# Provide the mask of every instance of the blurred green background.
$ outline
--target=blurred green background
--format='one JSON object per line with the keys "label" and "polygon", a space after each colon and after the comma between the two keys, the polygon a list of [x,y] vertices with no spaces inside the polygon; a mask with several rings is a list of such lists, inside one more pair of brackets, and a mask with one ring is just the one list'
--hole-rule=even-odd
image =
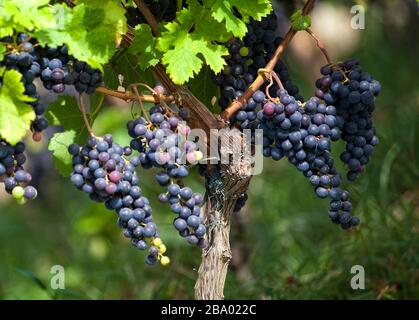
{"label": "blurred green background", "polygon": [[[383,90],[378,99],[374,118],[380,141],[370,165],[357,182],[348,186],[356,212],[363,222],[357,231],[344,232],[330,222],[327,216],[328,202],[316,198],[307,180],[285,160],[279,162],[265,161],[263,174],[252,178],[247,206],[235,216],[232,225],[232,240],[233,260],[226,282],[225,297],[231,299],[419,299],[419,83],[418,12],[416,1],[359,1],[366,9],[366,29],[354,30],[349,27],[351,1],[321,1],[313,14],[313,28],[326,44],[335,61],[357,56],[365,69],[382,83]],[[38,183],[40,192],[39,199],[25,206],[18,206],[0,191],[0,299],[191,299],[200,261],[200,250],[190,246],[176,234],[171,224],[173,215],[157,203],[155,195],[161,190],[154,182],[152,174],[141,172],[142,187],[153,201],[155,216],[173,264],[166,268],[145,266],[143,253],[133,249],[116,225],[115,214],[106,210],[103,205],[93,203],[84,195],[71,186],[68,180],[57,175],[45,146],[32,144],[28,141],[32,159],[28,168]],[[284,57],[295,80],[306,98],[312,94],[315,80],[323,60],[309,36],[298,35]],[[109,107],[104,110],[95,123],[96,133],[112,132],[120,143],[128,142],[125,132],[125,123],[131,116],[128,108]],[[52,265],[61,265],[65,267],[66,289],[54,291],[49,287]],[[362,265],[365,269],[365,290],[351,290],[352,265]],[[187,180],[193,189],[203,192],[203,180],[197,175]],[[289,15],[288,5],[279,9],[280,14]],[[337,157],[344,145],[338,143],[335,148]]]}

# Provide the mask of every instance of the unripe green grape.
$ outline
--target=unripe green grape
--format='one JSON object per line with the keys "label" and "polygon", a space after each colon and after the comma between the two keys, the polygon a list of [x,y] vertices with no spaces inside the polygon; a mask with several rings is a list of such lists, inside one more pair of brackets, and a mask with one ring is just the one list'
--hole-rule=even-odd
{"label": "unripe green grape", "polygon": [[17,200],[19,200],[23,198],[24,194],[24,189],[22,187],[18,186],[17,185],[14,189],[13,187],[12,193],[13,197]]}
{"label": "unripe green grape", "polygon": [[165,256],[163,256],[160,261],[160,262],[162,266],[166,266],[170,264],[170,260],[169,257]]}
{"label": "unripe green grape", "polygon": [[165,253],[167,249],[165,245],[163,244],[161,244],[158,248],[160,254],[164,254]]}
{"label": "unripe green grape", "polygon": [[247,47],[241,47],[239,51],[239,54],[243,57],[244,57],[248,56],[249,52],[249,48]]}
{"label": "unripe green grape", "polygon": [[231,67],[230,66],[226,66],[223,70],[223,73],[226,75],[230,74],[231,70]]}

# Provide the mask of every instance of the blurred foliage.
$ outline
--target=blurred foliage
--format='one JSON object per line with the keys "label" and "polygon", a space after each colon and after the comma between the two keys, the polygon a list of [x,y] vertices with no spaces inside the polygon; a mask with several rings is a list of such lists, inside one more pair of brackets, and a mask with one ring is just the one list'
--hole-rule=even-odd
{"label": "blurred foliage", "polygon": [[[355,183],[349,186],[356,212],[363,221],[358,231],[344,232],[329,222],[326,212],[327,203],[316,198],[306,180],[287,162],[266,161],[263,174],[254,178],[250,187],[248,205],[241,213],[235,216],[232,229],[233,267],[228,274],[225,296],[230,299],[413,299],[419,297],[419,150],[419,88],[417,84],[418,59],[419,53],[416,36],[419,32],[416,12],[409,13],[402,24],[394,22],[400,5],[398,1],[374,1],[367,9],[368,28],[362,31],[361,41],[352,53],[372,75],[382,82],[383,92],[379,98],[375,119],[381,142],[366,173]],[[200,251],[179,238],[171,225],[173,215],[158,204],[153,195],[160,191],[151,173],[140,172],[142,187],[153,201],[156,218],[173,264],[167,268],[159,267],[151,268],[145,265],[143,253],[136,251],[122,235],[116,224],[116,216],[99,204],[95,204],[70,185],[69,181],[58,176],[48,155],[33,147],[32,171],[40,189],[40,198],[24,207],[18,207],[6,197],[0,197],[0,299],[176,299],[193,298],[193,288],[200,260]],[[120,143],[127,142],[124,123],[131,117],[130,110],[108,107],[98,117],[95,130],[99,133],[112,132]],[[50,289],[50,270],[53,265],[64,265],[66,274],[66,290],[54,291]],[[306,96],[311,93],[313,86],[310,79],[288,55],[292,74]],[[364,265],[366,275],[366,289],[354,291],[350,286],[352,265]],[[197,176],[187,180],[195,190],[203,191],[203,180]]]}

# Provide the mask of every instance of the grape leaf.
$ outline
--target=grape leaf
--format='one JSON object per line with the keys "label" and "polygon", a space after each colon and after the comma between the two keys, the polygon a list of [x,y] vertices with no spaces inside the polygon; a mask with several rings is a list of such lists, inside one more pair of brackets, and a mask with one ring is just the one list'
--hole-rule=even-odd
{"label": "grape leaf", "polygon": [[25,90],[21,81],[22,75],[18,72],[14,70],[8,70],[3,75],[3,84],[0,90],[0,136],[8,142],[12,144],[15,144],[23,138],[30,127],[31,121],[35,119],[35,114],[32,108],[28,103],[36,100],[23,94]]}
{"label": "grape leaf", "polygon": [[182,10],[178,12],[177,16],[177,20],[184,25],[188,26],[189,30],[193,27],[194,29],[194,34],[208,41],[226,42],[233,37],[231,33],[227,31],[224,24],[217,21],[212,15],[212,8],[208,6],[203,5],[196,0],[188,0],[188,10]]}
{"label": "grape leaf", "polygon": [[67,30],[70,37],[67,42],[71,53],[77,58],[87,62],[94,67],[100,67],[100,64],[106,64],[114,53],[116,48],[115,43],[119,36],[126,31],[125,11],[117,1],[107,0],[90,0],[78,5],[73,10],[73,18]]}
{"label": "grape leaf", "polygon": [[291,17],[291,25],[292,29],[298,31],[307,30],[311,25],[311,17],[308,15],[304,15],[302,14],[302,10],[297,10],[299,11],[294,12]]}
{"label": "grape leaf", "polygon": [[[104,81],[106,86],[113,89],[117,89],[121,85],[125,88],[130,84],[141,82],[146,83],[153,83],[154,77],[151,71],[141,71],[139,65],[139,57],[128,53],[130,52],[125,52],[116,62],[115,64],[110,64],[105,67],[104,77]],[[123,78],[122,85],[119,78],[121,75]]]}
{"label": "grape leaf", "polygon": [[[233,0],[205,0],[204,2],[208,7],[212,8],[212,16],[219,22],[225,21],[225,26],[228,31],[232,33],[235,37],[242,38],[244,37],[247,31],[246,23],[250,22],[250,17],[257,21],[260,20],[272,11],[272,6],[269,0],[255,0],[251,1]],[[234,8],[241,14],[241,19],[234,14]]]}
{"label": "grape leaf", "polygon": [[[66,26],[70,24],[73,18],[73,12],[71,8],[64,4],[56,4],[49,9],[55,18],[50,22],[51,26],[48,28],[43,28],[42,25],[36,25],[32,33],[34,37],[36,38],[40,45],[45,46],[55,47],[61,45],[68,40],[69,36],[67,33]],[[26,33],[31,33],[27,29]]]}
{"label": "grape leaf", "polygon": [[[51,138],[48,149],[53,152],[54,163],[61,175],[68,176],[71,172],[71,157],[67,151],[68,146],[73,143],[77,143],[81,145],[85,143],[88,137],[88,132],[85,126],[82,114],[79,109],[78,104],[75,98],[71,96],[61,95],[54,103],[50,104],[46,116],[50,124],[56,126],[63,126],[65,131],[63,132],[57,133]],[[100,110],[103,102],[103,94],[94,94],[89,96],[92,113],[86,115],[92,125]]]}
{"label": "grape leaf", "polygon": [[[70,96],[61,95],[55,102],[49,105],[46,115],[46,117],[51,125],[58,126],[63,126],[66,131],[73,130],[76,134],[73,142],[80,143],[84,143],[88,137],[88,133],[86,128],[84,122],[82,114],[79,109],[78,104],[75,98]],[[90,121],[95,120],[88,117]]]}
{"label": "grape leaf", "polygon": [[59,28],[38,30],[35,34],[41,45],[57,46],[64,43],[68,45],[70,53],[78,59],[89,63],[92,67],[101,68],[101,65],[107,63],[114,53],[116,48],[116,43],[121,40],[121,36],[126,30],[126,21],[124,9],[119,5],[117,1],[107,0],[88,0],[84,1],[77,1],[77,5],[71,10],[64,5],[60,11],[61,17]]}
{"label": "grape leaf", "polygon": [[167,23],[164,26],[165,30],[158,39],[157,45],[157,49],[164,53],[162,61],[173,81],[178,84],[182,84],[199,72],[202,67],[204,60],[209,67],[216,73],[220,72],[225,64],[224,56],[228,55],[228,50],[223,46],[216,43],[224,41],[228,38],[228,34],[222,24],[221,24],[211,17],[211,10],[202,6],[195,0],[188,0],[189,7],[181,10],[177,15],[176,21]]}
{"label": "grape leaf", "polygon": [[115,51],[116,43],[120,41],[123,34],[126,30],[125,10],[121,7],[117,1],[107,0],[77,0],[77,6],[71,9],[65,4],[49,5],[49,0],[0,0],[0,38],[8,35],[12,35],[15,30],[28,32],[38,39],[39,43],[43,46],[47,44],[52,47],[67,44],[69,48],[69,53],[73,55],[78,59],[87,62],[93,67],[101,68],[101,65],[107,63]]}
{"label": "grape leaf", "polygon": [[160,61],[161,57],[161,53],[155,48],[156,44],[156,39],[152,35],[151,29],[149,25],[145,24],[140,24],[135,27],[134,32],[135,37],[134,41],[130,46],[128,52],[138,56],[138,64],[141,69],[145,70],[151,66],[155,66]]}
{"label": "grape leaf", "polygon": [[5,36],[12,35],[14,31],[13,28],[22,31],[30,31],[34,29],[44,29],[53,28],[56,24],[56,17],[54,16],[54,12],[51,7],[48,6],[50,0],[0,0],[0,38]]}
{"label": "grape leaf", "polygon": [[66,177],[70,175],[72,171],[72,157],[68,151],[68,146],[73,143],[76,139],[77,133],[73,130],[68,130],[66,131],[53,134],[55,135],[49,140],[48,150],[52,151],[53,159],[54,164],[58,171],[62,176]]}
{"label": "grape leaf", "polygon": [[210,68],[207,66],[202,68],[199,74],[188,82],[188,86],[197,98],[201,101],[213,112],[217,113],[220,111],[218,104],[212,105],[212,101],[214,97],[219,97],[219,89],[217,85],[216,86],[213,80]]}
{"label": "grape leaf", "polygon": [[3,61],[4,57],[4,53],[6,52],[6,47],[2,44],[0,42],[0,62]]}
{"label": "grape leaf", "polygon": [[167,66],[167,71],[171,77],[174,82],[178,84],[182,84],[192,77],[194,74],[198,73],[202,66],[203,62],[197,55],[198,52],[194,52],[193,45],[194,47],[193,41],[190,36],[187,32],[183,31],[178,33],[172,42],[173,48],[167,51],[163,56],[162,62]]}

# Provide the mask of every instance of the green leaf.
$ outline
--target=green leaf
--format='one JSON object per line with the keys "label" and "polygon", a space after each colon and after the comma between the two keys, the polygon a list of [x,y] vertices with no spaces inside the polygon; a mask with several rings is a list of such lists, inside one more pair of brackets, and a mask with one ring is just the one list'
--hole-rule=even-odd
{"label": "green leaf", "polygon": [[54,12],[51,7],[48,6],[50,0],[0,0],[0,38],[5,36],[12,35],[14,31],[13,28],[20,31],[31,31],[34,29],[46,29],[55,27],[56,23],[56,17],[54,16]]}
{"label": "green leaf", "polygon": [[188,80],[188,79],[192,78],[194,74],[198,73],[202,66],[203,62],[197,55],[198,52],[194,52],[194,48],[193,41],[188,33],[184,32],[179,32],[172,43],[173,47],[165,53],[162,60],[163,64],[167,66],[167,71],[170,75],[173,81],[178,84],[182,84]]}
{"label": "green leaf", "polygon": [[[62,95],[55,102],[49,105],[46,117],[51,125],[58,126],[64,126],[65,131],[72,130],[76,133],[74,142],[81,144],[85,142],[88,136],[88,132],[85,126],[82,114],[79,109],[77,101],[74,97]],[[88,117],[90,121],[95,120]]]}
{"label": "green leaf", "polygon": [[[183,9],[177,13],[175,21],[164,24],[164,29],[157,41],[157,49],[163,53],[162,61],[173,81],[178,84],[182,84],[186,82],[200,71],[205,62],[215,73],[220,72],[225,64],[224,56],[228,54],[227,49],[220,44],[233,37],[243,37],[247,31],[246,22],[250,22],[250,17],[258,21],[270,12],[272,8],[269,0],[242,1],[236,0],[231,1],[223,0],[207,0],[199,2],[195,0],[187,0],[188,7]],[[236,17],[234,13],[236,8],[243,18]]]}
{"label": "green leaf", "polygon": [[0,42],[0,62],[3,61],[4,57],[4,53],[6,52],[6,47],[2,44]]}
{"label": "green leaf", "polygon": [[86,0],[84,1],[77,1],[77,5],[71,10],[65,6],[57,8],[61,18],[57,24],[60,28],[38,30],[35,34],[41,45],[57,46],[64,43],[68,45],[70,53],[78,59],[89,63],[92,67],[101,68],[101,65],[107,63],[114,53],[116,49],[116,43],[121,39],[121,35],[126,31],[126,25],[125,10],[121,7],[117,1],[107,0]]}
{"label": "green leaf", "polygon": [[[146,83],[153,83],[155,80],[153,75],[151,71],[142,71],[139,65],[139,57],[126,52],[117,60],[115,64],[105,66],[104,75],[104,81],[106,86],[113,89],[117,89],[120,85],[126,88],[130,84],[141,82]],[[124,77],[122,83],[119,82],[120,78]]]}
{"label": "green leaf", "polygon": [[223,57],[229,53],[226,48],[222,46],[212,44],[203,40],[194,40],[190,34],[186,33],[178,33],[177,39],[173,43],[173,48],[164,54],[162,61],[167,67],[167,70],[174,82],[178,84],[183,84],[199,72],[203,64],[203,60],[197,55],[201,54],[206,62],[215,73],[220,72],[226,63]]}
{"label": "green leaf", "polygon": [[30,127],[31,121],[35,119],[35,114],[32,108],[28,103],[36,100],[28,96],[24,95],[24,87],[21,81],[22,75],[18,72],[14,70],[8,70],[3,75],[3,84],[0,90],[0,136],[11,144],[16,144],[23,138]]}
{"label": "green leaf", "polygon": [[[226,29],[236,37],[243,38],[247,31],[246,23],[250,22],[250,17],[257,21],[259,21],[266,16],[272,11],[272,6],[269,0],[255,0],[251,1],[235,0],[205,0],[204,2],[208,7],[212,8],[212,15],[219,23],[224,21]],[[238,11],[242,17],[238,18],[234,13],[234,8]]]}
{"label": "green leaf", "polygon": [[49,290],[48,289],[44,282],[32,272],[31,271],[19,268],[16,268],[16,272],[17,271],[35,283],[41,289],[45,291]]}
{"label": "green leaf", "polygon": [[[48,149],[53,152],[54,163],[60,174],[67,177],[71,172],[72,168],[71,169],[72,160],[67,151],[68,146],[73,143],[81,145],[85,143],[89,134],[85,126],[82,114],[79,108],[77,100],[74,97],[61,95],[54,103],[50,104],[46,116],[50,124],[56,126],[63,126],[65,131],[63,132],[57,133],[51,138]],[[103,101],[103,94],[96,93],[89,96],[91,114],[87,113],[87,117],[92,125],[100,111]]]}
{"label": "green leaf", "polygon": [[27,33],[32,33],[34,37],[36,37],[38,42],[43,46],[47,45],[51,47],[55,47],[61,45],[65,42],[71,37],[68,33],[66,28],[71,22],[73,18],[73,10],[64,4],[56,4],[49,9],[54,17],[50,22],[51,25],[48,27],[44,27],[41,25],[36,25],[33,31],[31,30],[27,30]]}
{"label": "green leaf", "polygon": [[157,45],[157,49],[164,53],[162,61],[173,81],[178,84],[183,84],[199,72],[202,67],[204,62],[216,73],[220,72],[225,64],[224,56],[228,55],[228,50],[222,45],[218,44],[218,42],[226,41],[228,34],[222,24],[221,24],[211,17],[211,9],[203,7],[195,0],[188,0],[189,7],[179,11],[175,22],[169,22],[164,25],[165,30],[158,39]]}
{"label": "green leaf", "polygon": [[69,53],[73,55],[78,59],[87,62],[93,67],[101,68],[101,65],[107,63],[114,53],[117,43],[121,40],[121,36],[126,30],[125,10],[117,1],[109,0],[78,0],[77,5],[72,10],[65,4],[49,5],[49,0],[0,0],[0,38],[14,33],[14,30],[27,32],[36,37],[41,45],[48,45],[52,47],[67,44],[69,48]]}
{"label": "green leaf", "polygon": [[293,30],[300,31],[307,30],[311,25],[311,17],[308,15],[304,15],[302,14],[302,10],[297,10],[299,11],[294,12],[291,17],[291,26]]}
{"label": "green leaf", "polygon": [[53,158],[54,164],[58,171],[62,176],[66,177],[70,175],[72,171],[72,156],[68,153],[68,146],[75,142],[77,134],[74,130],[68,130],[66,131],[54,134],[54,135],[50,140],[48,147],[48,150],[52,151]]}
{"label": "green leaf", "polygon": [[212,78],[211,71],[209,67],[204,67],[197,76],[190,80],[187,85],[198,99],[204,103],[212,112],[217,113],[220,111],[218,104],[212,105],[213,98],[219,96],[219,88],[215,84]]}
{"label": "green leaf", "polygon": [[201,38],[205,39],[210,42],[213,41],[221,42],[225,42],[232,38],[232,34],[227,31],[224,24],[217,21],[212,15],[212,10],[211,6],[202,5],[196,0],[188,0],[188,10],[183,10],[177,13],[177,21],[188,27],[189,32],[193,25],[194,30],[194,34]]}
{"label": "green leaf", "polygon": [[116,48],[115,43],[119,36],[126,31],[126,25],[125,10],[121,7],[117,1],[109,0],[89,0],[87,1],[77,1],[83,3],[76,6],[73,10],[73,18],[68,30],[68,32],[71,36],[71,40],[67,43],[70,49],[70,53],[79,59],[87,62],[94,67],[99,67],[99,64],[107,63],[114,53]]}
{"label": "green leaf", "polygon": [[136,26],[134,31],[135,37],[134,41],[129,48],[128,52],[137,56],[138,58],[138,64],[141,69],[144,70],[159,63],[161,57],[161,53],[155,48],[156,44],[156,39],[153,37],[150,26],[147,24],[141,24]]}

